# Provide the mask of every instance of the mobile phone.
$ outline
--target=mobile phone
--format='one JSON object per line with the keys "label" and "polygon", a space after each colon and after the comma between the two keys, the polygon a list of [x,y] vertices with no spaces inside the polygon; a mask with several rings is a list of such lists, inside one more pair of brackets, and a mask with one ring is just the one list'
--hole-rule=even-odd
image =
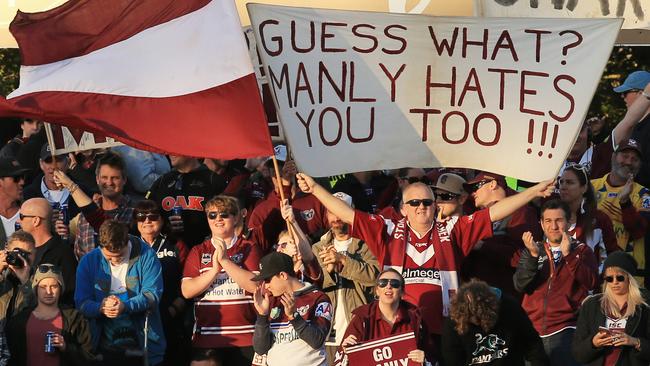
{"label": "mobile phone", "polygon": [[612,330],[606,327],[600,326],[599,327],[599,332],[603,332],[609,334],[607,335],[612,335]]}

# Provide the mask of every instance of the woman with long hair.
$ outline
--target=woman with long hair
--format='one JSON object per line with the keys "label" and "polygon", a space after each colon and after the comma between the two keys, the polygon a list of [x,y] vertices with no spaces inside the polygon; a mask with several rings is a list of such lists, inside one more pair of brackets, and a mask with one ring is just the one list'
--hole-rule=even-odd
{"label": "woman with long hair", "polygon": [[627,366],[646,365],[650,364],[650,308],[648,304],[648,295],[645,289],[641,289],[632,274],[636,271],[637,263],[629,254],[620,251],[611,254],[604,262],[602,293],[591,296],[584,300],[579,316],[573,342],[572,350],[575,360],[588,365],[599,366],[606,365]]}
{"label": "woman with long hair", "polygon": [[560,193],[560,199],[568,204],[572,213],[569,219],[569,234],[574,238],[588,245],[594,253],[600,270],[607,255],[612,252],[620,249],[617,245],[616,237],[611,220],[605,213],[597,209],[597,204],[594,189],[590,182],[587,167],[573,163],[566,167],[559,181]]}
{"label": "woman with long hair", "polygon": [[359,307],[353,311],[353,316],[344,335],[343,340],[336,355],[335,359],[341,361],[335,362],[334,366],[344,366],[349,364],[345,352],[347,347],[370,340],[377,339],[399,334],[414,332],[418,349],[412,350],[408,353],[408,358],[420,365],[424,365],[426,361],[423,349],[428,341],[426,337],[427,333],[424,329],[424,323],[421,318],[418,308],[414,305],[402,300],[404,293],[404,279],[400,273],[394,269],[387,269],[379,274],[375,290],[376,300],[368,304]]}
{"label": "woman with long hair", "polygon": [[481,280],[471,280],[460,287],[451,302],[450,318],[445,320],[442,336],[442,354],[445,365],[524,365],[524,360],[528,360],[530,365],[549,365],[549,361],[540,338],[528,317],[517,301],[507,295],[503,295],[499,289],[491,287]]}

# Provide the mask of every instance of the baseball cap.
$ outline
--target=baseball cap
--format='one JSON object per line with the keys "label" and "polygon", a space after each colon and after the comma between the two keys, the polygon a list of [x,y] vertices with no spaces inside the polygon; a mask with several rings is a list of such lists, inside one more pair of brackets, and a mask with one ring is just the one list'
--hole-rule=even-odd
{"label": "baseball cap", "polygon": [[22,167],[18,161],[14,159],[8,159],[0,159],[0,177],[18,177],[23,175],[30,170]]}
{"label": "baseball cap", "polygon": [[504,177],[500,175],[482,171],[478,174],[472,179],[466,182],[463,186],[467,192],[471,192],[471,186],[478,182],[485,181],[489,181],[496,180],[499,186],[506,187],[506,182]]}
{"label": "baseball cap", "polygon": [[640,157],[643,156],[640,144],[634,139],[628,139],[620,144],[616,150],[617,153],[626,150],[632,150],[636,151],[639,155]]}
{"label": "baseball cap", "polygon": [[353,201],[351,196],[343,192],[337,192],[333,194],[333,196],[345,202],[348,206],[353,207],[354,207]]}
{"label": "baseball cap", "polygon": [[251,279],[253,281],[264,281],[276,275],[281,272],[285,272],[290,275],[295,275],[293,261],[291,257],[281,252],[273,252],[263,257],[260,261],[260,273]]}
{"label": "baseball cap", "polygon": [[36,290],[37,286],[43,279],[50,278],[54,278],[58,282],[61,287],[62,293],[64,289],[64,282],[62,276],[61,269],[57,266],[53,264],[42,264],[37,267],[33,278],[32,285],[33,290]]}
{"label": "baseball cap", "polygon": [[623,84],[613,89],[614,92],[618,93],[622,93],[631,90],[643,90],[650,81],[650,72],[641,70],[638,70],[628,75]]}
{"label": "baseball cap", "polygon": [[439,176],[437,181],[433,188],[444,190],[456,194],[463,194],[465,190],[464,190],[463,186],[466,182],[464,178],[456,174],[450,173],[444,173]]}
{"label": "baseball cap", "polygon": [[[40,152],[40,156],[39,156],[41,160],[45,160],[52,157],[52,155],[49,144],[47,143],[45,143],[42,147]],[[61,155],[59,154],[54,154],[57,155]]]}

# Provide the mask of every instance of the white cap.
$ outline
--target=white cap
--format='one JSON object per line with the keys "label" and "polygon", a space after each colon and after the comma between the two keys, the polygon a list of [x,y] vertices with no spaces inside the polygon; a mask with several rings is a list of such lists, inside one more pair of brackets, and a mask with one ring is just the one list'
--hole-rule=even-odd
{"label": "white cap", "polygon": [[348,206],[353,207],[354,207],[351,196],[345,193],[341,192],[337,192],[333,194],[333,196],[345,202]]}

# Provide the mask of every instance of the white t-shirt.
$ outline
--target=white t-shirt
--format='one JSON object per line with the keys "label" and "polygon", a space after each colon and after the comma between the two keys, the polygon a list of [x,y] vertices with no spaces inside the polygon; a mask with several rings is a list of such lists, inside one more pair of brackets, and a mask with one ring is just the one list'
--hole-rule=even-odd
{"label": "white t-shirt", "polygon": [[[130,254],[129,256],[128,254],[121,264],[115,265],[109,262],[111,273],[111,288],[110,292],[113,294],[121,294],[127,292],[126,283],[126,279],[128,268]],[[129,254],[131,253],[132,246],[130,240],[128,244]]]}
{"label": "white t-shirt", "polygon": [[0,215],[0,219],[2,222],[3,227],[6,235],[8,237],[15,232],[15,225],[19,217],[19,211],[20,210],[16,211],[15,215],[10,218],[5,218],[4,216]]}
{"label": "white t-shirt", "polygon": [[[349,322],[346,317],[345,297],[342,289],[340,286],[336,291],[336,306],[332,328],[335,332],[335,338],[334,342],[327,342],[326,345],[337,346],[341,343]],[[334,239],[333,244],[337,252],[342,253],[346,253],[353,239],[351,238],[347,240],[341,241]],[[339,281],[341,280],[339,275]]]}

